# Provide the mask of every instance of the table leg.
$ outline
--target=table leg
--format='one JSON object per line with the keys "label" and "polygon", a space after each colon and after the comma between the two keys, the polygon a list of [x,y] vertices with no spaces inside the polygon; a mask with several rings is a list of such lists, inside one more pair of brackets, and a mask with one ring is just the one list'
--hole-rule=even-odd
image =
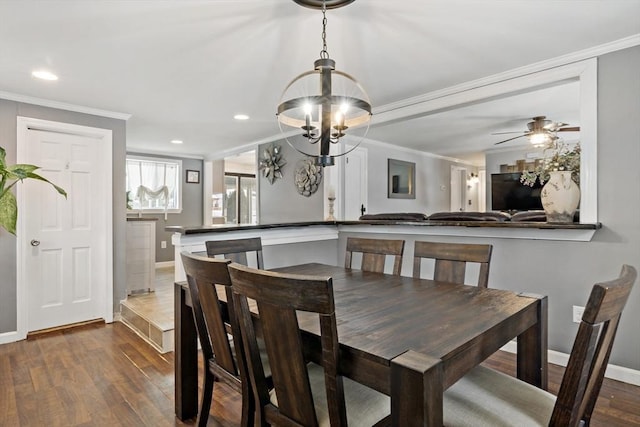
{"label": "table leg", "polygon": [[443,369],[441,360],[413,351],[408,351],[391,360],[391,418],[392,426],[443,426]]}
{"label": "table leg", "polygon": [[522,380],[545,390],[548,390],[548,363],[547,359],[548,349],[548,301],[546,296],[532,295],[525,295],[528,296],[538,298],[537,314],[538,322],[530,328],[517,337],[517,377]]}
{"label": "table leg", "polygon": [[186,304],[187,289],[179,283],[174,283],[174,315],[175,319],[174,340],[175,384],[175,414],[182,421],[197,417],[198,405],[198,368],[197,335],[191,307]]}

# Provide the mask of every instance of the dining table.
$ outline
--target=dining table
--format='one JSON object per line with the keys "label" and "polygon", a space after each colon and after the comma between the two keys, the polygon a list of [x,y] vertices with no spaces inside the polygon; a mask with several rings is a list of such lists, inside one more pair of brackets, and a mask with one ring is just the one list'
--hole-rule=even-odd
{"label": "dining table", "polygon": [[[277,272],[332,277],[340,353],[339,372],[343,375],[391,396],[391,424],[395,426],[441,426],[443,422],[443,392],[468,372],[513,339],[517,340],[517,378],[546,390],[548,381],[547,366],[547,297],[523,292],[472,286],[373,272],[315,263],[274,268]],[[197,335],[190,305],[189,293],[185,283],[175,282],[175,409],[178,419],[185,420],[197,416],[198,394],[198,364]],[[312,361],[320,359],[319,326],[317,319],[307,313],[297,313],[306,353]]]}

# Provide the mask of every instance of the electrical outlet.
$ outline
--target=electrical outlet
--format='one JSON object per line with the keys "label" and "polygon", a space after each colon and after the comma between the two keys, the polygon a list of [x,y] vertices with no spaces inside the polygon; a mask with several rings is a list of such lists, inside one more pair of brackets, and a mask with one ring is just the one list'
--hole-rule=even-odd
{"label": "electrical outlet", "polygon": [[161,247],[162,249],[166,249],[167,247],[167,242],[165,241],[161,241]]}
{"label": "electrical outlet", "polygon": [[582,319],[583,313],[585,308],[582,306],[573,306],[573,322],[576,323],[580,323]]}

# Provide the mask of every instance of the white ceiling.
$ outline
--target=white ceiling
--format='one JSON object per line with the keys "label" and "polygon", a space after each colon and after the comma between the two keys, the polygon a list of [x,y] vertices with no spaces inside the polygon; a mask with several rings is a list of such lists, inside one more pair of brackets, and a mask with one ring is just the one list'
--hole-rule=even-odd
{"label": "white ceiling", "polygon": [[[286,84],[297,75],[310,69],[321,48],[321,12],[296,5],[292,0],[127,1],[67,0],[32,1],[0,0],[0,91],[132,115],[127,124],[127,149],[193,155],[210,158],[277,136],[279,132],[274,111]],[[359,0],[343,8],[328,11],[327,43],[329,53],[339,69],[356,77],[368,93],[374,107],[374,121],[367,137],[438,154],[463,158],[504,138],[490,133],[504,131],[524,131],[532,116],[544,115],[553,120],[579,125],[576,85],[566,85],[389,125],[375,126],[375,110],[421,95],[640,34],[640,0]],[[61,77],[55,83],[36,80],[29,73],[44,67]],[[247,113],[252,119],[242,122],[232,119],[234,114]],[[184,140],[182,146],[168,143],[172,139]]]}

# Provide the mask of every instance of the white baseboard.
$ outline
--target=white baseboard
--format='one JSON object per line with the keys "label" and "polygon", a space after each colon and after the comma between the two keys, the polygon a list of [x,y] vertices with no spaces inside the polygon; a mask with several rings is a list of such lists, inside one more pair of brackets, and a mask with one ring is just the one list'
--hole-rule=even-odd
{"label": "white baseboard", "polygon": [[18,331],[8,331],[10,332],[0,333],[0,345],[14,342],[22,340],[26,338],[21,336],[20,335]]}
{"label": "white baseboard", "polygon": [[155,264],[155,268],[169,267],[173,267],[175,264],[175,262],[173,261],[165,261],[163,262],[156,262]]}
{"label": "white baseboard", "polygon": [[[637,386],[640,386],[640,371],[620,366],[609,364],[605,373],[605,377]],[[548,362],[561,366],[566,367],[570,356],[568,354],[552,350],[548,350]],[[509,342],[500,349],[510,353],[517,353],[517,344],[514,340]]]}

